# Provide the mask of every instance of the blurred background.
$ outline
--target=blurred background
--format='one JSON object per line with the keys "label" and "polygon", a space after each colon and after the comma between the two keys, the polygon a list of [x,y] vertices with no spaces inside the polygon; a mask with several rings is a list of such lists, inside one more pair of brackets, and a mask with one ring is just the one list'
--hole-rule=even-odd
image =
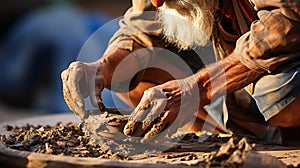
{"label": "blurred background", "polygon": [[[123,15],[126,10],[131,6],[131,0],[111,0],[107,1],[95,0],[11,0],[7,1],[0,1],[0,16],[1,20],[0,29],[0,122],[43,114],[56,113],[65,113],[70,112],[63,99],[60,73],[67,68],[70,63],[77,60],[78,55],[82,47],[94,32],[107,23]],[[107,40],[118,28],[118,23],[115,21],[102,28],[102,35],[95,42],[94,46],[97,46],[104,50],[107,44]],[[93,55],[93,59],[88,59],[91,61],[98,59],[102,56],[102,51]],[[112,105],[109,95],[104,95],[107,102],[108,106]]]}

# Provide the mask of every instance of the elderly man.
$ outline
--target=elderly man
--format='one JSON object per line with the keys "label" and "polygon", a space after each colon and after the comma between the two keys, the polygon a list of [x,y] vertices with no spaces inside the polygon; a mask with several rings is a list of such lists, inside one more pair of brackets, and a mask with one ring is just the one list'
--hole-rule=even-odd
{"label": "elderly man", "polygon": [[[119,95],[127,104],[136,107],[124,129],[124,134],[143,137],[142,141],[147,141],[153,136],[170,129],[167,134],[173,133],[179,126],[193,124],[187,131],[193,132],[205,129],[214,133],[232,131],[250,133],[267,142],[279,144],[299,144],[300,112],[300,60],[300,49],[296,46],[300,45],[300,3],[296,0],[287,1],[273,0],[154,0],[133,0],[133,5],[125,14],[120,23],[121,28],[115,33],[103,58],[93,63],[74,62],[62,73],[64,97],[71,110],[82,117],[85,113],[83,99],[89,96],[94,106],[101,106],[101,92],[103,88],[109,88],[113,90],[120,91]],[[194,51],[198,48],[208,45],[211,40],[215,53],[216,61],[205,66]],[[187,63],[193,74],[184,73],[180,65],[168,58],[170,53],[174,53]],[[223,116],[221,120],[216,119],[206,106],[218,101],[214,111],[220,112]],[[188,122],[194,114],[197,119]],[[160,68],[167,66],[167,70]],[[172,124],[178,125],[172,128]]]}

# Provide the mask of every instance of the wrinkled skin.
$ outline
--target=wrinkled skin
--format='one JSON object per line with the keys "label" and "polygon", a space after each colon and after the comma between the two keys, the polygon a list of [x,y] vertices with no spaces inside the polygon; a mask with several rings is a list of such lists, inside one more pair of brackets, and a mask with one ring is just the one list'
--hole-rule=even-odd
{"label": "wrinkled skin", "polygon": [[[160,133],[166,129],[170,125],[175,124],[161,136],[162,140],[156,139],[158,143],[172,134],[185,123],[192,118],[193,114],[210,102],[212,98],[220,96],[238,89],[242,88],[259,77],[260,73],[255,72],[244,66],[234,54],[233,54],[218,62],[206,67],[189,77],[177,80],[173,80],[146,90],[139,104],[137,105],[124,129],[124,134],[132,136],[141,136],[145,137],[142,141],[146,142],[152,136]],[[86,112],[84,108],[84,98],[89,97],[95,107],[101,107],[101,92],[104,87],[109,88],[114,71],[120,61],[128,55],[131,51],[118,49],[109,53],[97,62],[89,64],[78,62],[72,63],[69,68],[62,72],[63,90],[65,100],[71,110],[82,118],[83,118]],[[120,78],[127,80],[126,73],[131,72],[136,72],[138,65],[134,60],[129,60],[132,66],[126,68],[125,75],[120,75]],[[179,109],[183,109],[184,113],[179,113]],[[192,104],[196,102],[198,104]],[[214,87],[212,87],[212,82]]]}
{"label": "wrinkled skin", "polygon": [[[190,77],[175,81],[171,81],[147,90],[131,116],[129,121],[125,127],[124,132],[127,135],[151,137],[151,135],[158,134],[174,122],[179,114],[178,107],[185,108],[191,105],[186,101],[182,104],[182,98],[187,98],[199,100],[199,110],[214,98],[233,92],[246,86],[259,78],[262,72],[256,72],[248,68],[239,61],[239,57],[235,52],[218,62],[204,68],[191,77],[196,79],[196,83],[189,81]],[[83,98],[90,95],[92,102],[99,97],[103,87],[109,87],[112,75],[118,63],[130,53],[130,51],[125,50],[119,51],[109,54],[98,62],[93,64],[73,63],[68,69],[62,73],[62,77],[64,86],[64,96],[67,103],[71,110],[80,115],[84,115],[84,105]],[[284,15],[294,21],[299,21],[298,1],[295,1],[291,11],[290,8],[283,8],[277,9]],[[280,48],[287,45],[287,48],[298,44],[297,38],[291,38],[291,41],[282,41],[286,42],[284,45],[275,43],[277,40],[270,40],[271,44],[276,44],[275,48]],[[282,33],[276,28],[276,24],[263,24],[265,29],[272,29],[273,33]],[[133,60],[126,71],[137,72],[137,65]],[[256,5],[257,9],[264,9],[263,3],[266,1],[252,0]],[[155,6],[160,6],[165,0],[152,0]],[[268,5],[276,7],[284,1],[277,0]],[[184,122],[185,118],[179,118],[183,121],[175,124],[179,127]],[[187,110],[186,116],[191,115],[191,111]],[[296,107],[290,109],[292,115]],[[95,64],[98,64],[99,68],[95,68]],[[95,90],[88,89],[88,85]],[[280,21],[278,26],[283,27]],[[275,120],[274,125],[279,123]],[[92,85],[96,80],[96,85]],[[169,130],[170,133],[175,130]],[[197,93],[199,97],[194,95]],[[295,126],[293,124],[287,126]],[[300,99],[298,98],[296,104]],[[282,116],[278,118],[281,120]],[[96,74],[94,76],[90,74]],[[300,121],[298,119],[294,121]]]}
{"label": "wrinkled skin", "polygon": [[[109,88],[114,70],[120,61],[130,53],[128,50],[117,49],[107,53],[103,58],[96,62],[90,63],[75,62],[71,63],[69,67],[61,73],[61,76],[63,84],[63,93],[65,101],[71,110],[82,118],[86,112],[84,99],[89,97],[93,106],[103,108],[104,106],[101,99],[101,93],[104,88]],[[136,68],[133,60],[128,60],[132,62],[131,71],[135,72],[137,67]],[[126,76],[123,77],[126,78]]]}
{"label": "wrinkled skin", "polygon": [[[190,77],[174,81],[170,81],[147,90],[145,92],[138,106],[136,107],[124,129],[124,134],[134,136],[144,136],[142,142],[148,142],[151,136],[161,133],[167,126],[172,125],[179,113],[179,108],[183,109],[184,114],[180,114],[180,122],[176,123],[172,130],[165,131],[165,134],[161,135],[159,139],[155,138],[157,144],[172,134],[188,120],[191,119],[192,114],[210,102],[214,97],[218,97],[227,93],[231,93],[235,90],[242,88],[259,77],[260,73],[255,72],[244,66],[234,54],[233,54],[219,62],[202,69],[194,75],[190,76]],[[193,102],[196,101],[200,102],[195,110]],[[226,82],[225,79],[229,79]]]}
{"label": "wrinkled skin", "polygon": [[[140,102],[133,112],[129,120],[130,120],[124,128],[124,132],[126,135],[137,136],[137,137],[144,136],[142,142],[146,142],[149,138],[161,132],[175,121],[178,116],[181,119],[176,122],[177,126],[173,128],[178,128],[189,121],[193,119],[193,114],[199,107],[199,98],[199,94],[198,85],[196,81],[193,76],[183,79],[177,80],[173,80],[157,86],[146,90]],[[170,136],[178,130],[172,129],[167,131],[166,135],[162,136],[163,139],[167,136]],[[180,111],[183,114],[179,114]]]}

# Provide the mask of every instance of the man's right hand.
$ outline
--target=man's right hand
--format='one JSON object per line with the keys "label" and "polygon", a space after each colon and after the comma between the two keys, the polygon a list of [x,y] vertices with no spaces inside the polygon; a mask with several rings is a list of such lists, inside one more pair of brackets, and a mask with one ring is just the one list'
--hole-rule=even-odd
{"label": "man's right hand", "polygon": [[92,63],[72,62],[68,68],[61,73],[61,76],[63,84],[63,91],[64,99],[71,110],[82,118],[84,117],[85,112],[85,108],[84,98],[89,97],[94,107],[103,107],[101,99],[101,93],[104,87],[104,78],[99,67],[99,63]]}

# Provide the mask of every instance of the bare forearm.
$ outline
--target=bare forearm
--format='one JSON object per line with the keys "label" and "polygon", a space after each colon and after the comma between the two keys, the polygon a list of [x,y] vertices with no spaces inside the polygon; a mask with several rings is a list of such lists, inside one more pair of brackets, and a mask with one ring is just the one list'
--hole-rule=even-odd
{"label": "bare forearm", "polygon": [[138,61],[137,60],[134,54],[132,56],[132,52],[128,50],[124,49],[116,49],[109,52],[105,55],[99,60],[91,64],[98,67],[98,74],[99,74],[103,75],[105,80],[104,83],[104,87],[108,87],[111,85],[112,79],[113,78],[114,78],[114,82],[118,82],[125,81],[131,79],[134,74],[138,71],[139,67]]}
{"label": "bare forearm", "polygon": [[246,86],[256,80],[261,74],[250,69],[241,63],[239,59],[233,53],[227,57],[202,69],[194,75],[197,79],[200,90],[201,95],[203,100],[202,103],[206,104],[214,98],[227,94],[242,88]]}

